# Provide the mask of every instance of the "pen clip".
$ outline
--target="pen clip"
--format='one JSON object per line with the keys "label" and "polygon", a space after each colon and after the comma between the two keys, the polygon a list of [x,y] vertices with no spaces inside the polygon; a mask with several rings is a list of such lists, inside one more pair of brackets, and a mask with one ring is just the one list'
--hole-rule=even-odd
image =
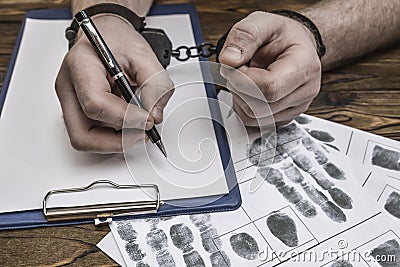
{"label": "pen clip", "polygon": [[80,23],[79,24],[87,29],[87,31],[90,35],[94,43],[104,60],[104,61],[108,66],[111,69],[115,68],[115,66],[111,56],[105,44],[102,40],[100,36],[94,26],[91,22],[89,18],[85,19]]}

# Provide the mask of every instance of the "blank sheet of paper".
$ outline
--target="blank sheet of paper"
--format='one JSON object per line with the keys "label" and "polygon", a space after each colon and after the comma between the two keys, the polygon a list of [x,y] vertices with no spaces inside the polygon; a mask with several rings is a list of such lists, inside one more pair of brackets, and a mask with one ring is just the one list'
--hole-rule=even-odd
{"label": "blank sheet of paper", "polygon": [[[146,170],[148,166],[142,164],[148,156],[135,153],[134,168],[127,166],[123,155],[97,155],[74,151],[70,145],[62,117],[61,109],[54,88],[54,81],[64,56],[67,51],[67,42],[64,37],[64,31],[71,21],[63,20],[45,20],[27,19],[24,32],[8,92],[0,120],[0,183],[0,212],[27,210],[41,208],[43,197],[48,190],[84,186],[97,179],[108,179],[121,184],[148,183],[157,183],[157,177],[149,176]],[[220,175],[223,169],[211,121],[211,120],[195,124],[189,124],[182,136],[180,146],[186,148],[187,136],[195,134],[197,139],[210,139],[203,151],[212,153],[214,161],[195,179],[190,179],[190,173],[177,171],[170,163],[174,158],[172,154],[169,162],[161,159],[159,155],[154,155],[158,170],[166,174],[172,170],[174,174],[174,182],[184,181],[185,188],[180,191],[179,186],[167,187],[160,181],[161,199],[170,199],[223,194],[228,192],[225,177],[215,180],[215,174]],[[174,47],[182,44],[195,45],[189,15],[169,15],[165,16],[150,17],[147,22],[150,27],[162,27],[172,40]],[[182,99],[188,100],[198,97],[205,98],[206,94],[202,84],[197,84],[191,92],[177,90],[164,112],[166,117]],[[174,141],[170,131],[182,127],[180,119],[168,119],[163,125],[158,126],[167,148]],[[207,101],[198,102],[195,110],[202,110],[202,115],[210,117]],[[201,76],[200,67],[193,66],[190,73],[197,79]],[[180,73],[174,73],[173,81],[181,81]],[[148,144],[152,158],[153,144]],[[175,118],[179,118],[179,114],[174,113]],[[172,61],[171,66],[178,62]],[[86,199],[82,199],[83,205]]]}

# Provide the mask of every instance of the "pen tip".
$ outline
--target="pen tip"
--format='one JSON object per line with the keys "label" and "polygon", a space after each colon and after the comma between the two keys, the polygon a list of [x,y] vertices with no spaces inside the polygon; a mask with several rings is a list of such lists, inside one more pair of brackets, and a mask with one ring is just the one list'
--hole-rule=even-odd
{"label": "pen tip", "polygon": [[162,142],[161,141],[160,139],[159,141],[158,141],[155,143],[157,147],[158,147],[165,157],[166,158],[167,158],[167,154],[164,146]]}

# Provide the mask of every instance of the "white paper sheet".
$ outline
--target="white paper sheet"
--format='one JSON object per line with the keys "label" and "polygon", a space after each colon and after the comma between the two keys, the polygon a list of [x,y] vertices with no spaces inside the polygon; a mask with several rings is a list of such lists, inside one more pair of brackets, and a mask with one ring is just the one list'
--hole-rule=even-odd
{"label": "white paper sheet", "polygon": [[[142,169],[147,166],[138,164],[128,169],[122,155],[96,155],[74,151],[71,147],[64,125],[59,104],[54,89],[54,81],[63,58],[67,50],[67,43],[63,33],[70,22],[63,20],[45,20],[27,19],[23,37],[0,121],[0,178],[1,182],[0,197],[0,212],[27,210],[41,208],[43,197],[47,191],[54,189],[85,186],[95,180],[106,179],[122,184],[157,182],[157,177],[149,177],[152,173]],[[159,181],[162,199],[171,199],[198,196],[224,194],[228,192],[225,178],[215,181],[215,177],[224,172],[218,149],[213,145],[202,148],[204,153],[216,154],[211,167],[203,171],[202,179],[187,179],[191,175],[186,172],[176,172],[173,166],[159,158],[155,159],[159,165],[158,171],[167,172],[174,170],[175,183],[184,182],[187,188],[180,188],[166,180]],[[189,15],[169,15],[148,18],[147,22],[150,27],[162,26],[173,42],[174,47],[184,44],[195,45]],[[176,90],[164,113],[167,118],[170,112],[175,117],[179,116],[171,110],[184,99],[188,100],[197,97],[205,98],[204,85],[198,84],[193,87],[194,95],[186,94],[184,90]],[[190,124],[185,129],[185,135],[195,135],[197,139],[206,138],[215,142],[215,135],[211,125],[211,120],[203,120],[201,124]],[[193,111],[210,118],[209,110],[205,100],[193,107]],[[162,133],[167,150],[171,138],[167,128],[159,126],[158,128]],[[195,78],[201,77],[199,65],[193,64],[189,70]],[[169,119],[167,125],[171,129],[183,127],[174,123],[182,121]],[[179,73],[174,73],[173,80],[177,82],[188,79]],[[188,138],[182,137],[180,145],[184,148]],[[146,161],[136,154],[135,161],[140,162]],[[178,62],[173,59],[171,66]],[[135,176],[133,181],[129,171]],[[173,154],[170,161],[174,161]]]}
{"label": "white paper sheet", "polygon": [[118,246],[111,232],[110,232],[96,245],[100,249],[112,259],[121,266],[123,267],[127,266],[124,260],[122,255],[119,250]]}

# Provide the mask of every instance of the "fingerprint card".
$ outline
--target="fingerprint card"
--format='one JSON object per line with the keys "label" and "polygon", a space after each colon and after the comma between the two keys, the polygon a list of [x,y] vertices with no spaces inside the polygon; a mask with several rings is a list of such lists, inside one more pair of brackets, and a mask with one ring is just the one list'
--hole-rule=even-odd
{"label": "fingerprint card", "polygon": [[[199,214],[195,215],[149,219],[112,222],[110,227],[127,266],[161,266],[165,267],[180,266],[188,266],[192,267],[203,266],[257,266],[268,263],[278,263],[272,254],[262,254],[271,250],[267,242],[254,225],[248,222],[236,228],[231,228],[227,231],[227,225],[232,225],[226,220],[214,217],[215,214]],[[243,213],[235,213],[239,217],[230,216],[229,221],[242,220]]]}
{"label": "fingerprint card", "polygon": [[322,143],[327,146],[337,150],[343,153],[357,161],[362,163],[364,167],[368,167],[392,177],[400,179],[400,143],[397,141],[363,131],[343,125],[304,114],[296,118],[296,122]]}
{"label": "fingerprint card", "polygon": [[[292,123],[284,127],[279,128],[276,133],[276,154],[271,165],[265,165],[262,157],[259,156],[259,151],[268,146],[269,136],[255,137],[247,147],[247,154],[250,160],[257,168],[256,177],[240,184],[240,189],[243,201],[242,206],[251,219],[255,220],[272,211],[278,210],[288,205],[295,211],[314,236],[318,242],[345,230],[369,218],[378,212],[378,207],[366,192],[362,190],[362,184],[371,174],[368,170],[334,150],[328,150],[317,140],[297,123]],[[255,183],[261,183],[253,193],[251,186]]]}
{"label": "fingerprint card", "polygon": [[291,266],[332,267],[379,267],[400,266],[400,224],[383,212],[379,214],[345,232],[341,233],[311,249],[296,255],[282,265],[285,267]]}
{"label": "fingerprint card", "polygon": [[377,173],[373,173],[363,184],[363,189],[370,195],[372,199],[377,202],[380,209],[383,213],[385,213],[390,217],[396,220],[400,223],[400,180],[383,174]]}

